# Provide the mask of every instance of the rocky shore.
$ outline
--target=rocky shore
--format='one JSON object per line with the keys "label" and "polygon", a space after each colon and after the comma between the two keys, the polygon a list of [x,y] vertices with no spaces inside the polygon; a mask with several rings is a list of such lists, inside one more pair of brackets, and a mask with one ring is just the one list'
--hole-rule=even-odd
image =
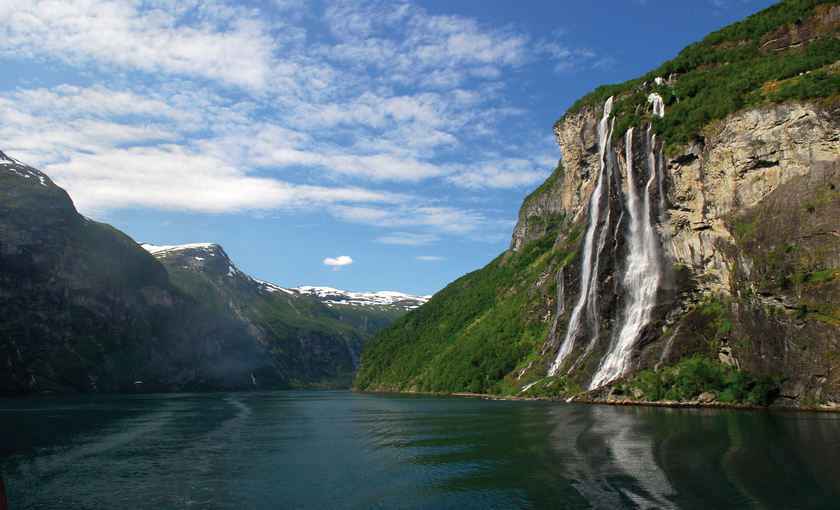
{"label": "rocky shore", "polygon": [[565,399],[556,397],[539,397],[489,394],[466,392],[451,392],[389,391],[380,390],[374,391],[361,391],[355,390],[359,393],[368,394],[428,396],[470,398],[500,401],[537,401],[599,405],[677,408],[698,409],[756,410],[767,411],[819,412],[840,413],[840,403],[831,402],[816,406],[790,406],[775,404],[768,406],[760,406],[744,404],[718,402],[700,398],[689,401],[654,401],[636,400],[629,398],[594,398],[583,395],[574,396]]}

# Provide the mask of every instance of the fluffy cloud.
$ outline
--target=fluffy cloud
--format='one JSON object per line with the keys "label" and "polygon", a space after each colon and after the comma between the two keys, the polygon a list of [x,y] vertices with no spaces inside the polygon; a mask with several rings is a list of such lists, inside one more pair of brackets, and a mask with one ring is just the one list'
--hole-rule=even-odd
{"label": "fluffy cloud", "polygon": [[19,57],[25,55],[54,57],[70,63],[99,63],[154,73],[165,72],[208,78],[232,85],[260,90],[269,83],[273,68],[274,39],[255,11],[227,6],[206,6],[196,1],[149,3],[102,0],[37,0],[23,3],[4,3],[0,8],[0,15],[5,21],[0,30],[1,48],[4,53]]}
{"label": "fluffy cloud", "polygon": [[144,207],[218,213],[255,209],[273,209],[308,208],[338,203],[378,202],[387,203],[398,199],[388,194],[358,188],[297,185],[274,179],[251,176],[219,159],[177,145],[153,146],[101,152],[94,155],[79,154],[66,162],[48,165],[46,169],[58,183],[66,188],[82,211],[92,211],[124,207]]}
{"label": "fluffy cloud", "polygon": [[382,207],[363,205],[338,205],[331,208],[330,212],[336,217],[345,221],[389,228],[424,227],[441,233],[456,235],[469,233],[474,231],[480,227],[488,224],[488,220],[481,212],[458,208],[443,206],[418,206],[410,204],[403,204],[393,207]]}
{"label": "fluffy cloud", "polygon": [[336,270],[342,267],[351,265],[354,261],[350,256],[343,255],[336,257],[328,257],[323,260],[323,264],[331,267]]}
{"label": "fluffy cloud", "polygon": [[448,179],[452,183],[465,188],[477,189],[488,188],[519,188],[535,186],[545,180],[550,173],[550,156],[538,160],[511,158],[502,158],[497,160],[487,161],[477,165],[460,165],[454,168]]}

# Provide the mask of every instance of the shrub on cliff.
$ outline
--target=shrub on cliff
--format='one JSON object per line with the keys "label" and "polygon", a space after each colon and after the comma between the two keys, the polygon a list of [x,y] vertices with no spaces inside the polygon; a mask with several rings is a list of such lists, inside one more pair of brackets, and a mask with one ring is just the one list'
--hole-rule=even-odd
{"label": "shrub on cliff", "polygon": [[757,376],[700,355],[695,355],[681,360],[675,365],[658,370],[644,370],[634,375],[625,385],[629,389],[628,393],[642,394],[641,399],[649,401],[688,401],[695,400],[703,393],[710,392],[715,394],[719,402],[725,403],[758,405],[762,406],[770,404],[778,393],[779,382],[776,378]]}

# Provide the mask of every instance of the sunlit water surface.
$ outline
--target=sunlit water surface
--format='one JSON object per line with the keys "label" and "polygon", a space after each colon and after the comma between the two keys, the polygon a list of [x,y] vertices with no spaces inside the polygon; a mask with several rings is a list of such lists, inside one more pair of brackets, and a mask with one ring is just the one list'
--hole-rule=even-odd
{"label": "sunlit water surface", "polygon": [[606,508],[840,508],[840,415],[748,412],[615,407],[536,402],[501,402],[470,399],[368,395],[345,392],[292,392],[71,397],[0,401],[0,465],[12,509],[323,508]]}

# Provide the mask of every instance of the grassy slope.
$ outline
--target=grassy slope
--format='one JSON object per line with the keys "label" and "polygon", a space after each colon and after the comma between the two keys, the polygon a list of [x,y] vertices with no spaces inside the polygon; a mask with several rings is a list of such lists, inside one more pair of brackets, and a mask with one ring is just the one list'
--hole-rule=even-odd
{"label": "grassy slope", "polygon": [[525,246],[520,252],[504,254],[483,268],[457,280],[438,293],[430,302],[399,320],[390,328],[381,333],[366,349],[356,381],[357,388],[444,392],[449,391],[508,392],[503,377],[530,359],[544,340],[549,324],[541,320],[539,311],[556,291],[553,281],[539,288],[533,284],[542,275],[574,258],[574,250],[554,249],[553,245],[557,234],[556,230]]}

